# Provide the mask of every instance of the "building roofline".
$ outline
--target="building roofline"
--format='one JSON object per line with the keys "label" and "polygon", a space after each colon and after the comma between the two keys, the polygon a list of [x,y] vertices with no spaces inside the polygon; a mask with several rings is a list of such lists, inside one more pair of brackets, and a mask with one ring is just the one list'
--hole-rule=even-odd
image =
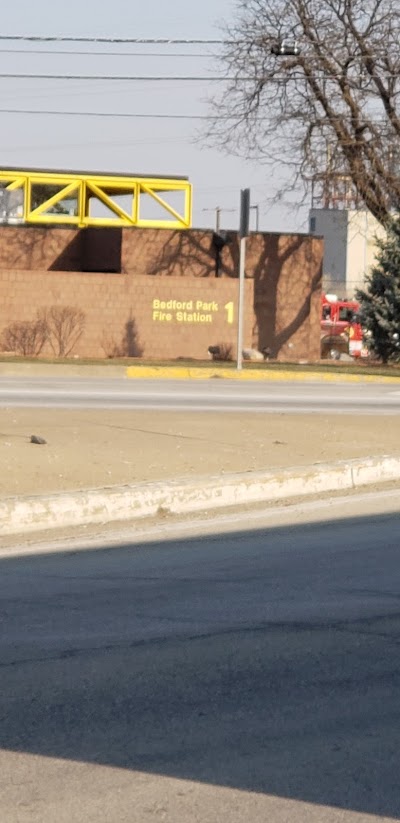
{"label": "building roofline", "polygon": [[175,175],[145,174],[141,173],[139,174],[131,172],[113,171],[84,170],[70,169],[52,169],[39,167],[13,166],[5,166],[1,165],[1,172],[19,173],[23,172],[27,174],[60,175],[68,175],[104,177],[112,177],[167,180],[188,181],[188,176]]}

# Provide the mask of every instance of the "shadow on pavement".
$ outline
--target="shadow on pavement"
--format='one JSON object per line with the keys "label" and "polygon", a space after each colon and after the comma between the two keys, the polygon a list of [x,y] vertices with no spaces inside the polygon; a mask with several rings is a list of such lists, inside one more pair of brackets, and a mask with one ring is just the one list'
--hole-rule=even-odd
{"label": "shadow on pavement", "polygon": [[105,765],[198,781],[383,816],[400,816],[399,761],[400,685],[399,649],[400,603],[399,572],[400,519],[394,515],[275,529],[101,550],[1,560],[1,748]]}

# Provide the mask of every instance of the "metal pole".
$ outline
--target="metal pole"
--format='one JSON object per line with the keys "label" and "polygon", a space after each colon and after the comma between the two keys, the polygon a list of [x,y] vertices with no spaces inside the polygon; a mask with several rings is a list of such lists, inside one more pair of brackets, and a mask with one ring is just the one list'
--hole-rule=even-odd
{"label": "metal pole", "polygon": [[365,226],[364,249],[364,263],[363,284],[363,288],[365,288],[366,279],[367,275],[368,263],[368,257],[367,253],[368,249],[368,233],[369,229],[368,220],[368,211],[366,208],[365,215]]}
{"label": "metal pole", "polygon": [[259,230],[259,205],[258,204],[254,205],[251,205],[249,209],[255,211],[256,215],[255,226],[255,231],[258,232]]}
{"label": "metal pole", "polygon": [[240,241],[239,279],[238,317],[237,340],[237,371],[242,369],[243,332],[244,318],[244,296],[245,274],[246,244],[246,237],[242,237]]}

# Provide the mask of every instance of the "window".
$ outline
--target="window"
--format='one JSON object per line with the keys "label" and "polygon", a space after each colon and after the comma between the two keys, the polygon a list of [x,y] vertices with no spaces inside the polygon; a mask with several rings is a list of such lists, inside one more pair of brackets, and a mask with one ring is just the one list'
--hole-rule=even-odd
{"label": "window", "polygon": [[353,318],[353,312],[350,308],[343,307],[339,309],[339,321],[352,322]]}

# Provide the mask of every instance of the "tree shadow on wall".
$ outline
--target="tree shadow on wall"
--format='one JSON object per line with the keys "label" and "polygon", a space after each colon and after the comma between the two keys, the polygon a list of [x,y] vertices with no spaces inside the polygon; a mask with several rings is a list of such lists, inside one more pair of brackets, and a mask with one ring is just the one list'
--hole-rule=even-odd
{"label": "tree shadow on wall", "polygon": [[[71,270],[79,269],[81,256],[81,242],[79,233],[70,229],[63,234],[63,230],[59,228],[50,230],[46,227],[32,226],[21,226],[17,228],[8,226],[3,235],[4,243],[1,256],[3,268],[27,270]],[[64,249],[62,242],[65,238]]]}
{"label": "tree shadow on wall", "polygon": [[124,325],[123,333],[120,341],[117,340],[114,335],[109,333],[108,331],[104,331],[101,340],[101,346],[107,358],[112,359],[125,357],[138,358],[143,355],[143,349],[140,344],[138,336],[136,321],[131,312],[128,318]]}
{"label": "tree shadow on wall", "polygon": [[[247,245],[246,278],[254,280],[254,308],[255,320],[252,332],[252,345],[261,350],[268,349],[272,358],[276,358],[293,335],[310,319],[311,334],[307,333],[307,349],[313,336],[313,319],[310,315],[313,296],[320,291],[322,276],[322,261],[312,239],[304,235],[251,234]],[[150,275],[237,278],[239,270],[239,242],[237,232],[225,232],[218,235],[212,232],[191,230],[170,232],[166,241],[152,260],[147,270]],[[315,314],[316,338],[319,342],[319,314]],[[288,266],[292,273],[288,274]]]}
{"label": "tree shadow on wall", "polygon": [[55,227],[43,226],[32,226],[8,227],[2,236],[4,242],[1,249],[1,265],[5,268],[34,270],[121,273],[121,255],[122,229],[117,227],[79,229],[59,225]]}
{"label": "tree shadow on wall", "polygon": [[[272,235],[254,234],[249,237],[245,277],[254,280],[254,306],[255,322],[252,330],[253,344],[259,351],[268,350],[271,358],[276,358],[283,347],[302,326],[310,318],[312,298],[320,292],[322,278],[322,259],[315,251],[312,240],[305,236]],[[226,276],[236,276],[239,269],[239,244],[237,236],[225,248],[222,260],[222,274]],[[286,266],[290,266],[292,273],[290,277],[285,271]],[[319,312],[318,315],[318,335],[319,341]],[[278,321],[281,327],[277,330]]]}
{"label": "tree shadow on wall", "polygon": [[168,234],[168,238],[149,266],[148,271],[149,275],[209,277],[218,276],[218,261],[219,257],[218,250],[215,244],[213,232],[189,230],[190,231],[175,231]]}
{"label": "tree shadow on wall", "polygon": [[143,349],[139,343],[136,322],[131,313],[125,324],[125,332],[122,341],[123,348],[127,356],[132,357],[140,357],[143,353]]}

